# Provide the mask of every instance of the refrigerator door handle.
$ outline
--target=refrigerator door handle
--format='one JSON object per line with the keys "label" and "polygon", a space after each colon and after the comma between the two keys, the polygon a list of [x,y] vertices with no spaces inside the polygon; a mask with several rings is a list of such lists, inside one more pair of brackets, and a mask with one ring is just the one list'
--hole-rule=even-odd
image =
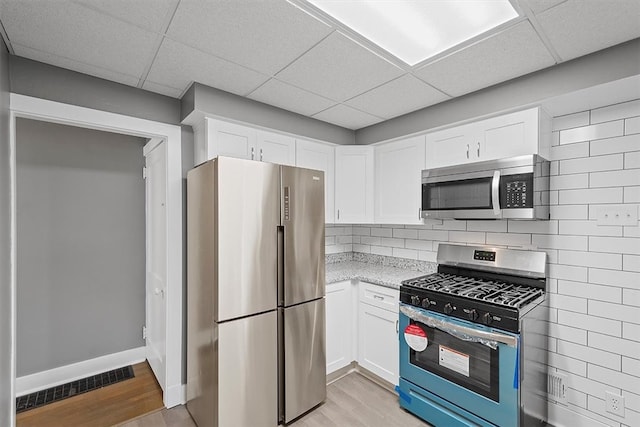
{"label": "refrigerator door handle", "polygon": [[284,264],[285,260],[284,253],[285,249],[284,236],[284,226],[277,226],[277,296],[278,294],[277,305],[282,307],[284,304]]}

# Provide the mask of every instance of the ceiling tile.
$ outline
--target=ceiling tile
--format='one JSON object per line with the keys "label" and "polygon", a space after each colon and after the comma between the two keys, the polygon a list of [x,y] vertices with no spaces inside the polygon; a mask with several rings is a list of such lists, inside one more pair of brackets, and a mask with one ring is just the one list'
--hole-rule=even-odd
{"label": "ceiling tile", "polygon": [[450,95],[457,96],[471,92],[553,65],[555,61],[541,41],[529,21],[522,21],[514,26],[492,36],[460,50],[415,71],[415,75],[428,83]]}
{"label": "ceiling tile", "polygon": [[178,7],[167,33],[172,38],[183,43],[263,73],[273,75],[329,34],[332,30],[329,26],[284,0],[257,1],[253,0],[221,0],[215,1],[183,0]]}
{"label": "ceiling tile", "polygon": [[360,110],[388,119],[429,106],[450,98],[446,95],[412,76],[408,74],[382,85],[363,94],[349,100],[345,103]]}
{"label": "ceiling tile", "polygon": [[640,37],[640,0],[618,0],[614,1],[592,0],[571,0],[540,13],[537,18],[544,32],[562,59],[568,60],[618,44],[626,41]]}
{"label": "ceiling tile", "polygon": [[531,10],[536,14],[555,6],[568,0],[525,0]]}
{"label": "ceiling tile", "polygon": [[312,115],[329,107],[335,104],[335,102],[306,91],[279,81],[275,79],[271,79],[251,93],[248,97],[255,100],[304,115]]}
{"label": "ceiling tile", "polygon": [[142,89],[168,96],[174,98],[180,98],[185,90],[170,87],[168,86],[158,84],[147,80],[143,84]]}
{"label": "ceiling tile", "polygon": [[12,44],[16,55],[22,57],[78,72],[100,78],[135,87],[139,82],[139,77],[130,76],[82,63],[58,56],[53,55],[37,50],[22,46],[17,44]]}
{"label": "ceiling tile", "polygon": [[147,80],[150,82],[169,87],[184,90],[194,81],[222,90],[244,96],[266,81],[269,77],[246,68],[205,53],[169,39],[165,38],[151,67]]}
{"label": "ceiling tile", "polygon": [[403,70],[396,66],[344,35],[336,31],[278,74],[277,78],[330,99],[341,101],[351,98],[403,74]]}
{"label": "ceiling tile", "polygon": [[357,129],[371,125],[385,120],[366,113],[362,112],[345,105],[340,104],[314,115],[313,118],[331,123],[350,129]]}
{"label": "ceiling tile", "polygon": [[75,3],[107,14],[144,29],[158,33],[164,30],[164,23],[170,18],[166,15],[173,12],[179,0],[75,0],[71,0]]}
{"label": "ceiling tile", "polygon": [[4,2],[2,20],[11,43],[23,46],[82,63],[132,76],[140,76],[152,55],[158,35],[144,30],[111,17],[67,1],[28,1],[10,0]]}

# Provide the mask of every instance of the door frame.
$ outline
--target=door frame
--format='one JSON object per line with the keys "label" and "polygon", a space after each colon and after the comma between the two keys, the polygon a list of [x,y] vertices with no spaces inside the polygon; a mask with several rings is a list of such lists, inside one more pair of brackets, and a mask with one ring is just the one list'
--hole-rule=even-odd
{"label": "door frame", "polygon": [[[166,142],[167,156],[166,184],[167,198],[167,224],[166,228],[167,248],[166,256],[167,276],[166,315],[166,382],[164,386],[163,404],[168,408],[185,403],[186,399],[185,387],[182,383],[183,347],[183,277],[182,194],[181,130],[179,126],[78,106],[12,93],[10,93],[10,142],[11,192],[11,331],[11,397],[15,402],[16,358],[16,264],[17,260],[16,243],[16,118],[24,118],[148,138],[152,141]],[[10,418],[15,424],[15,407]]]}
{"label": "door frame", "polygon": [[[167,344],[166,337],[166,326],[164,333],[164,349],[160,349],[164,354],[165,363],[161,373],[157,373],[149,355],[153,351],[149,344],[149,337],[157,327],[150,323],[150,305],[154,305],[157,296],[149,291],[150,285],[149,275],[150,253],[156,240],[152,240],[153,235],[150,231],[150,216],[155,208],[149,204],[150,190],[152,180],[156,178],[149,174],[148,157],[152,152],[158,150],[163,152],[163,164],[165,172],[165,177],[162,189],[163,196],[166,204],[167,196],[167,180],[166,171],[168,162],[167,147],[164,139],[156,138],[151,138],[143,147],[144,164],[145,208],[145,288],[145,329],[143,334],[145,341],[145,355],[150,366],[158,382],[164,390],[165,385],[158,379],[158,375],[162,375],[166,379],[167,372],[166,359]],[[165,263],[163,267],[165,279],[165,287],[168,287],[166,258]],[[165,223],[168,227],[166,208],[165,206]],[[167,303],[166,295],[162,295],[162,300]],[[164,319],[165,323],[167,319],[165,306]],[[165,252],[167,249],[167,240],[165,237]]]}

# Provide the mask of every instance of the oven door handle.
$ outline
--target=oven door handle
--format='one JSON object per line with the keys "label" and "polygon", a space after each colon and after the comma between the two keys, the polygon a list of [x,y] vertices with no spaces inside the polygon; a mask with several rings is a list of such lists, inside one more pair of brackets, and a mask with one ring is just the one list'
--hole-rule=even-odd
{"label": "oven door handle", "polygon": [[430,315],[425,311],[409,306],[401,305],[400,311],[411,319],[425,324],[430,327],[438,329],[455,337],[463,340],[482,343],[494,348],[496,343],[501,343],[513,347],[517,347],[517,337],[497,332],[481,330],[451,322],[445,319],[441,319]]}
{"label": "oven door handle", "polygon": [[496,170],[493,175],[492,184],[492,201],[493,211],[494,215],[499,216],[501,212],[500,201],[499,197],[500,177],[500,171]]}

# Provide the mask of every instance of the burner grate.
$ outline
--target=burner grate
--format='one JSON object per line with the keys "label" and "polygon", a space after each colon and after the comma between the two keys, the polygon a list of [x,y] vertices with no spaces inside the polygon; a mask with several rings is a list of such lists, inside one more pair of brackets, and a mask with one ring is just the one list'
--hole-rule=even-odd
{"label": "burner grate", "polygon": [[504,306],[516,308],[520,308],[544,294],[544,290],[535,287],[512,284],[495,280],[482,279],[446,273],[436,273],[425,276],[403,282],[404,285],[446,294],[454,295]]}

